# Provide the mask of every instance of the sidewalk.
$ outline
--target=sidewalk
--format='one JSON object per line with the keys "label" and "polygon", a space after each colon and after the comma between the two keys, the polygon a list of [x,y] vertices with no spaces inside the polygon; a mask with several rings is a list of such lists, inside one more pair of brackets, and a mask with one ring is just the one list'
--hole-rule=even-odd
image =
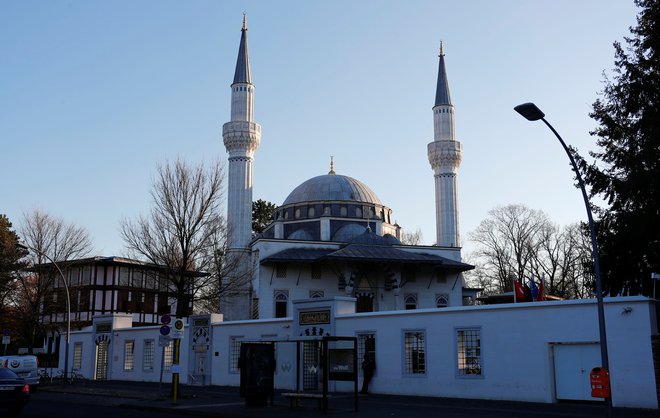
{"label": "sidewalk", "polygon": [[[181,386],[181,393],[175,405],[171,400],[169,384],[163,384],[160,395],[158,383],[108,381],[62,386],[58,385],[42,386],[40,391],[66,395],[88,395],[87,400],[92,404],[103,396],[105,402],[112,402],[113,406],[187,416],[239,418],[320,417],[325,415],[318,408],[318,402],[311,399],[302,400],[301,406],[291,408],[288,400],[276,392],[274,406],[258,407],[246,407],[244,399],[240,397],[238,388],[211,386]],[[531,418],[542,417],[577,417],[582,418],[607,416],[602,404],[546,404],[521,402],[383,395],[359,395],[359,411],[353,411],[353,395],[341,393],[334,395],[329,401],[327,415],[368,418],[441,416],[447,418],[478,417],[482,418],[507,417]],[[615,408],[613,416],[619,418],[649,418],[658,416],[658,410],[645,410],[622,408]]]}

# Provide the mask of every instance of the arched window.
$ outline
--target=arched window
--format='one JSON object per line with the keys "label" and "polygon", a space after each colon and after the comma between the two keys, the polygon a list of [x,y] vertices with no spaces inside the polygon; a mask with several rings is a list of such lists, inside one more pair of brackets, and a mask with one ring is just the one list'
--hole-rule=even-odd
{"label": "arched window", "polygon": [[404,296],[405,305],[405,309],[408,310],[412,310],[417,309],[417,295],[415,294],[408,294]]}
{"label": "arched window", "polygon": [[449,301],[449,296],[446,294],[439,294],[437,295],[436,296],[436,307],[439,308],[443,308],[448,307]]}
{"label": "arched window", "polygon": [[289,290],[274,290],[275,318],[283,318],[287,317],[287,310],[289,294]]}

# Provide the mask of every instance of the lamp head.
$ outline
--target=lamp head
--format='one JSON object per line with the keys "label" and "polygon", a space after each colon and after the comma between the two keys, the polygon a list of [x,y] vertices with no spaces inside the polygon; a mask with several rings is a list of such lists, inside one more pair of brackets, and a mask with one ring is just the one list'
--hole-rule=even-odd
{"label": "lamp head", "polygon": [[532,102],[521,104],[515,107],[514,106],[514,110],[524,117],[530,121],[536,121],[544,118],[545,114]]}

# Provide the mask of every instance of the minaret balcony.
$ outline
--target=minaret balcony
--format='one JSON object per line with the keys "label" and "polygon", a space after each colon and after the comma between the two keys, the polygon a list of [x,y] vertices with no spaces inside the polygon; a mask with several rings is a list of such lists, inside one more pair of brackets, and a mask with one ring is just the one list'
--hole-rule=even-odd
{"label": "minaret balcony", "polygon": [[458,141],[435,141],[428,144],[428,154],[429,162],[434,170],[448,171],[455,173],[458,169],[462,160],[462,144]]}

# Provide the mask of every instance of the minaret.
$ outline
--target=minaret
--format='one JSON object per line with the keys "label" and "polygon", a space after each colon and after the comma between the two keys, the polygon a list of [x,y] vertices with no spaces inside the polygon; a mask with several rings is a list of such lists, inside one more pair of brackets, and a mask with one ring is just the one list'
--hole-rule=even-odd
{"label": "minaret", "polygon": [[457,191],[457,174],[462,158],[462,144],[455,139],[454,128],[454,107],[451,102],[445,64],[443,45],[441,41],[440,49],[438,74],[435,104],[433,108],[434,120],[434,141],[428,144],[428,158],[434,172],[435,184],[436,226],[436,242],[438,246],[460,247],[460,242]]}
{"label": "minaret", "polygon": [[231,120],[223,125],[223,141],[228,154],[228,172],[227,219],[229,227],[229,250],[236,250],[247,249],[251,239],[252,217],[252,200],[253,156],[260,143],[261,133],[261,126],[253,121],[254,89],[251,78],[247,37],[247,28],[246,19],[244,14],[241,37],[233,83],[231,85]]}

